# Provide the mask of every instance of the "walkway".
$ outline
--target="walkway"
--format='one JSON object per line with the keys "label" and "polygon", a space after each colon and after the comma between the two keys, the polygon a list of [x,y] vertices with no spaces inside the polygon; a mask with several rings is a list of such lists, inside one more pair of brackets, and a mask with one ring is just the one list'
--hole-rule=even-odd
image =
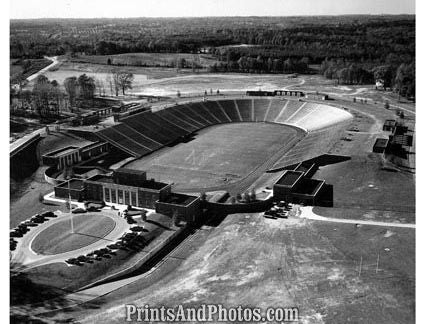
{"label": "walkway", "polygon": [[321,216],[313,212],[313,206],[307,206],[305,207],[300,207],[301,212],[299,215],[300,218],[322,221],[338,223],[355,224],[376,226],[391,227],[407,228],[411,228],[415,229],[417,225],[409,223],[385,222],[373,221],[353,219],[333,218]]}
{"label": "walkway", "polygon": [[29,81],[29,82],[35,79],[40,75],[47,71],[51,68],[58,64],[59,62],[57,58],[57,56],[53,56],[55,57],[46,57],[44,58],[52,61],[52,63],[44,68],[28,77],[27,76],[27,81]]}

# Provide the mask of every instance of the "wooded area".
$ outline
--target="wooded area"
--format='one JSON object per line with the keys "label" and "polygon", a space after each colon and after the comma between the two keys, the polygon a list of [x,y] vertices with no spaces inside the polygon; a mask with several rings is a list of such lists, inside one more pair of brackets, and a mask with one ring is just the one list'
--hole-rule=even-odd
{"label": "wooded area", "polygon": [[[287,73],[322,73],[325,77],[338,80],[339,84],[356,84],[373,83],[379,79],[388,87],[396,88],[405,96],[414,96],[415,46],[415,15],[378,16],[350,16],[288,17],[220,17],[198,18],[142,18],[120,19],[64,19],[12,20],[10,24],[10,58],[40,58],[46,55],[111,55],[123,53],[185,53],[214,55],[219,61],[207,67],[210,72]],[[195,68],[188,64],[179,64],[184,68]],[[319,70],[310,67],[320,66]]]}

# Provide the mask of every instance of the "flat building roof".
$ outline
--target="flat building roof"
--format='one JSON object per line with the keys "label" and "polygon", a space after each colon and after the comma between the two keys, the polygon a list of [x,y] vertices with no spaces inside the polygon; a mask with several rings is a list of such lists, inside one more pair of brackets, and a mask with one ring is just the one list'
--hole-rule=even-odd
{"label": "flat building roof", "polygon": [[68,188],[72,190],[80,190],[84,189],[84,181],[79,179],[70,179],[59,184],[58,187],[63,188]]}
{"label": "flat building roof", "polygon": [[183,194],[176,193],[172,193],[163,200],[162,200],[159,202],[173,204],[177,205],[186,206],[193,202],[194,201],[199,197],[195,196],[191,196]]}
{"label": "flat building roof", "polygon": [[303,178],[302,180],[301,178],[299,185],[295,191],[294,190],[294,194],[301,194],[310,195],[312,196],[316,195],[325,182],[324,180],[313,179],[307,178]]}
{"label": "flat building roof", "polygon": [[292,187],[304,174],[304,173],[300,171],[286,170],[282,177],[274,184],[283,186]]}
{"label": "flat building roof", "polygon": [[67,146],[62,148],[48,153],[43,156],[54,157],[56,157],[64,155],[70,153],[75,150],[78,149],[76,146]]}
{"label": "flat building roof", "polygon": [[86,180],[97,182],[111,184],[115,184],[129,187],[140,188],[159,190],[164,188],[170,184],[159,182],[157,182],[153,180],[150,180],[140,181],[138,185],[133,185],[119,184],[114,181],[113,176],[103,175],[96,175]]}

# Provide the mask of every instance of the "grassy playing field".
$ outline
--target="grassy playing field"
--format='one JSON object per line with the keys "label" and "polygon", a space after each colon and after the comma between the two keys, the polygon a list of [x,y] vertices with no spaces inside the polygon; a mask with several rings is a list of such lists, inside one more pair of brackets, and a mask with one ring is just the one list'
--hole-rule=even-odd
{"label": "grassy playing field", "polygon": [[115,221],[110,217],[99,215],[82,215],[74,217],[74,233],[71,233],[71,224],[69,219],[52,225],[40,233],[33,241],[31,247],[33,251],[39,254],[49,255],[62,253],[78,249],[91,244],[103,238],[115,228]]}
{"label": "grassy playing field", "polygon": [[251,172],[259,167],[287,144],[289,140],[297,136],[297,131],[293,128],[281,125],[264,123],[232,123],[213,126],[199,132],[191,142],[179,144],[175,147],[163,149],[156,154],[132,162],[125,167],[147,171],[149,177],[176,184],[176,189],[201,188],[208,188],[221,185],[227,185],[242,180]]}

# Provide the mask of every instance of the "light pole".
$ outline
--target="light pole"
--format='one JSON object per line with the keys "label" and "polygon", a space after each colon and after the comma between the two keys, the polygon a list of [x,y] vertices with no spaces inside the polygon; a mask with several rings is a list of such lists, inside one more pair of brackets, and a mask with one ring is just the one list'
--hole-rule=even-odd
{"label": "light pole", "polygon": [[71,218],[70,217],[71,221],[71,232],[73,235],[74,231],[73,216],[72,211],[71,202],[70,185],[70,181],[71,181],[69,178],[68,183],[68,199],[69,207],[69,211]]}

